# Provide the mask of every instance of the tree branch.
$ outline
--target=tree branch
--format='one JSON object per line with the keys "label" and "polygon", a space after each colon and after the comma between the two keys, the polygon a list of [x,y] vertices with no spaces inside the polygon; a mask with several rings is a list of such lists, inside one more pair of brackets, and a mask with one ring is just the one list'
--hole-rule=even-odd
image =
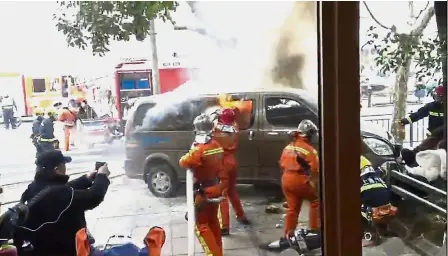
{"label": "tree branch", "polygon": [[430,3],[431,2],[427,1],[426,5],[419,13],[415,18],[417,21],[419,19],[421,15],[428,7]]}
{"label": "tree branch", "polygon": [[365,1],[363,1],[363,3],[366,9],[373,20],[381,27],[388,30],[393,30],[393,27],[389,28],[390,27],[387,27],[378,21],[374,16],[370,9]]}
{"label": "tree branch", "polygon": [[434,15],[435,14],[433,5],[431,6],[424,15],[419,25],[411,31],[410,35],[413,36],[418,36],[422,34],[424,30],[428,25],[431,19]]}

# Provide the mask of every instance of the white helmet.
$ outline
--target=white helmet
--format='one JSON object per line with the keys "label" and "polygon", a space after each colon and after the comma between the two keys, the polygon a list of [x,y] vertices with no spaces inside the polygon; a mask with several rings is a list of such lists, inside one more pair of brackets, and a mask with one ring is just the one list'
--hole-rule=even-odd
{"label": "white helmet", "polygon": [[194,119],[193,124],[196,134],[209,134],[212,132],[214,125],[212,118],[210,116],[203,113],[202,113]]}
{"label": "white helmet", "polygon": [[297,128],[297,132],[303,136],[310,138],[318,135],[318,129],[316,125],[311,121],[307,119],[306,119],[302,121],[301,121]]}
{"label": "white helmet", "polygon": [[214,126],[214,125],[213,121],[209,115],[203,114],[201,114],[195,118],[193,122],[193,125],[195,133],[195,142],[200,143],[206,143],[211,140],[211,134],[213,130]]}

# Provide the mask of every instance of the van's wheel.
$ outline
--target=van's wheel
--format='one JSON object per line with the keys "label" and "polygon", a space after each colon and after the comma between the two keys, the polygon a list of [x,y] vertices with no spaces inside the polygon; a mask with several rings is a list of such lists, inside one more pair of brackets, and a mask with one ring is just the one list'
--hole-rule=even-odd
{"label": "van's wheel", "polygon": [[145,176],[145,180],[147,184],[148,188],[151,192],[151,193],[157,197],[161,197],[166,198],[175,196],[178,187],[179,181],[178,183],[178,178],[174,170],[168,164],[164,163],[158,163],[154,164],[149,164],[147,173]]}

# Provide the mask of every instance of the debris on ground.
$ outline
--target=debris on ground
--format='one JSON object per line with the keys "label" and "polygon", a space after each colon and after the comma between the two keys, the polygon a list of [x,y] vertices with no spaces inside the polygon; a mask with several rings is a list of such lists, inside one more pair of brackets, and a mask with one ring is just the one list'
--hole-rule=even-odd
{"label": "debris on ground", "polygon": [[278,206],[272,205],[268,205],[265,210],[266,213],[272,214],[276,214],[280,213],[280,208]]}

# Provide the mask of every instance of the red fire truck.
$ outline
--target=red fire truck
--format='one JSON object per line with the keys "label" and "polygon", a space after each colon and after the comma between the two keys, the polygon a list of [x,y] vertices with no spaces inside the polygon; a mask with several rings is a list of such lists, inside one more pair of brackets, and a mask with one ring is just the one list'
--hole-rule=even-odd
{"label": "red fire truck", "polygon": [[[117,111],[117,118],[122,121],[126,120],[126,115],[129,99],[153,95],[154,89],[152,83],[152,62],[141,58],[141,60],[130,60],[119,63],[115,68],[115,75],[114,73],[115,83],[111,91],[115,100],[115,104]],[[194,76],[197,69],[185,60],[180,58],[173,57],[171,60],[159,62],[159,69],[160,93],[164,93],[175,89],[192,78]]]}

